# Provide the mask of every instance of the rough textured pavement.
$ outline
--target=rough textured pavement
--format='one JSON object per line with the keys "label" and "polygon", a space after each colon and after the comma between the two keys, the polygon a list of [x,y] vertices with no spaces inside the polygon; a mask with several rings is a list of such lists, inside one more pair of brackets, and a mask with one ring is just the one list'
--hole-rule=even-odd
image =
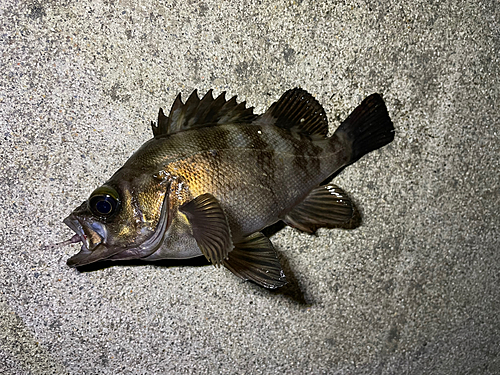
{"label": "rough textured pavement", "polygon": [[[99,1],[0,1],[0,190],[0,374],[500,374],[500,219],[499,163],[500,7],[496,1],[358,1]],[[216,269],[201,261],[104,265],[80,271],[66,267],[65,261],[79,250],[77,244],[50,250],[43,246],[71,238],[72,232],[60,221],[121,165],[133,151],[152,136],[149,123],[156,118],[159,106],[169,109],[178,91],[185,97],[194,89],[236,95],[261,113],[287,89],[299,86],[309,91],[325,106],[332,131],[364,97],[376,91],[383,94],[397,131],[395,142],[342,171],[334,180],[350,194],[362,217],[352,229],[320,230],[315,237],[285,227],[271,238],[286,265],[291,283],[277,293],[240,280],[224,269]]]}

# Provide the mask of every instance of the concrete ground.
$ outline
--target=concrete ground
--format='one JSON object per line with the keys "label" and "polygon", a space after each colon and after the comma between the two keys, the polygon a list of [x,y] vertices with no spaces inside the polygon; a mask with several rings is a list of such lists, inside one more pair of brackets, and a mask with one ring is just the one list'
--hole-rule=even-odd
{"label": "concrete ground", "polygon": [[[28,1],[0,0],[0,190],[0,374],[500,374],[500,189],[499,93],[500,81],[500,6],[496,1],[283,1]],[[285,264],[291,283],[279,291],[269,291],[199,261],[104,265],[78,271],[67,267],[65,261],[79,250],[78,244],[49,250],[43,246],[70,238],[73,234],[61,221],[151,136],[150,121],[155,120],[159,106],[169,109],[178,91],[185,97],[194,89],[236,95],[261,113],[287,89],[298,86],[310,91],[325,107],[332,131],[367,94],[382,92],[397,131],[394,142],[342,171],[334,181],[349,193],[361,214],[360,224],[351,229],[320,230],[315,237],[285,227],[271,237]]]}

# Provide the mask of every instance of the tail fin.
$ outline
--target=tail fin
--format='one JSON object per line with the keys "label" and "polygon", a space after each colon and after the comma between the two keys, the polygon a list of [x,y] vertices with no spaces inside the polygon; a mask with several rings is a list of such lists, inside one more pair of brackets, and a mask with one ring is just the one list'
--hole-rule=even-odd
{"label": "tail fin", "polygon": [[384,102],[380,95],[375,93],[367,97],[363,101],[349,116],[340,126],[335,133],[343,133],[351,143],[352,150],[352,154],[348,164],[352,163],[359,159],[366,154],[390,143],[394,138],[394,127]]}

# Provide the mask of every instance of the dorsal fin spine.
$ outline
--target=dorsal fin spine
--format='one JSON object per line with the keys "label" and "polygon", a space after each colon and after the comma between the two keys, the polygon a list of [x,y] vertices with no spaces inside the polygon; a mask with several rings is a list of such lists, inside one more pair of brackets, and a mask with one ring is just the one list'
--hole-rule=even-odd
{"label": "dorsal fin spine", "polygon": [[238,104],[235,96],[227,101],[225,99],[225,92],[221,93],[215,100],[213,97],[213,90],[209,90],[200,101],[200,99],[195,89],[184,104],[179,93],[176,98],[172,106],[168,117],[162,113],[163,117],[159,114],[158,126],[152,126],[154,136],[157,137],[183,131],[185,130],[227,123],[250,123],[258,117],[253,114],[253,107],[247,109],[245,101]]}

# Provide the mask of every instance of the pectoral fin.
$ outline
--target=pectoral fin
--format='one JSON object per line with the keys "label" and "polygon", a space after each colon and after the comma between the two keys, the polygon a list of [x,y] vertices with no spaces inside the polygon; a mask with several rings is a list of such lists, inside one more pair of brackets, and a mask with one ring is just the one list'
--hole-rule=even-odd
{"label": "pectoral fin", "polygon": [[261,233],[257,232],[245,238],[243,242],[236,244],[234,249],[229,253],[228,258],[224,260],[223,265],[236,275],[245,280],[250,280],[266,288],[274,289],[282,286],[286,284],[286,278],[272,244],[269,239]]}
{"label": "pectoral fin", "polygon": [[185,214],[191,226],[193,234],[198,246],[207,259],[215,265],[219,266],[227,256],[233,247],[228,223],[222,208],[214,196],[210,194],[203,194],[180,207],[179,211]]}
{"label": "pectoral fin", "polygon": [[336,185],[330,184],[324,186],[320,186],[311,191],[308,196],[288,213],[283,220],[289,225],[303,231],[310,233],[314,233],[318,228],[323,227],[329,228],[344,223],[349,222],[353,214],[352,204],[346,193]]}

